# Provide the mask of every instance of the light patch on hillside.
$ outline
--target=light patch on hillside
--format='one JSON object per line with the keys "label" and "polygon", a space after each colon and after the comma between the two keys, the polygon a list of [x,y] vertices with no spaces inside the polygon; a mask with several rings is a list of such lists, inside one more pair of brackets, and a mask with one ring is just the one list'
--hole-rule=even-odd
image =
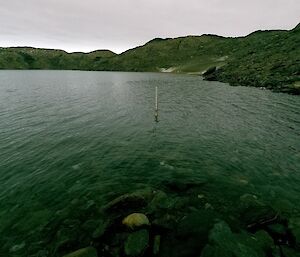
{"label": "light patch on hillside", "polygon": [[161,72],[167,73],[171,73],[175,71],[176,71],[177,67],[170,67],[168,68],[159,68],[160,73]]}
{"label": "light patch on hillside", "polygon": [[222,56],[224,57],[216,58],[215,61],[220,62],[226,61],[229,57],[230,56]]}
{"label": "light patch on hillside", "polygon": [[300,88],[300,81],[296,81],[294,84],[294,88],[298,88],[296,89]]}

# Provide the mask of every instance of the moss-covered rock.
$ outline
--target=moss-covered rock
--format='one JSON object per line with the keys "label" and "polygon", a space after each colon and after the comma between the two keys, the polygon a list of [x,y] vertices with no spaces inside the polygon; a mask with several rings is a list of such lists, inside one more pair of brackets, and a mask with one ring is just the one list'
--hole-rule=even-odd
{"label": "moss-covered rock", "polygon": [[131,229],[132,229],[138,228],[144,226],[149,226],[150,224],[149,220],[146,215],[145,215],[141,213],[133,213],[129,215],[122,220],[122,224]]}
{"label": "moss-covered rock", "polygon": [[209,243],[202,252],[201,257],[220,257],[218,256],[227,257],[233,257],[231,256],[238,257],[265,257],[266,253],[263,248],[259,246],[257,238],[248,234],[244,232],[238,234],[232,233],[231,229],[226,223],[221,221],[216,224],[211,231],[209,235]]}
{"label": "moss-covered rock", "polygon": [[149,246],[149,233],[146,229],[142,229],[142,230],[137,231],[130,234],[127,239],[124,246],[125,254],[128,256],[136,257],[138,256],[142,256],[143,254]]}

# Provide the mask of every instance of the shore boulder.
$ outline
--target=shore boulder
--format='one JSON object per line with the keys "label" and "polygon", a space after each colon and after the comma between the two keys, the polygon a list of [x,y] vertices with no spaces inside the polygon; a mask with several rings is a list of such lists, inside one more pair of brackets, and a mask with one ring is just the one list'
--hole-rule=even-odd
{"label": "shore boulder", "polygon": [[149,218],[148,220],[147,216],[141,213],[132,213],[123,219],[122,224],[131,229],[140,228],[138,227],[146,226],[150,225]]}
{"label": "shore boulder", "polygon": [[215,75],[217,71],[217,67],[215,66],[208,68],[207,70],[202,73],[202,77],[203,76],[205,80],[207,80],[211,81],[216,80],[216,76]]}

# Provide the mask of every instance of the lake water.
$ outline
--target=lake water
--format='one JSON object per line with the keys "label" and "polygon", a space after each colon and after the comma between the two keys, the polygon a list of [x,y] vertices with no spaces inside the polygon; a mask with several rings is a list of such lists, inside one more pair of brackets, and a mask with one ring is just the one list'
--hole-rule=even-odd
{"label": "lake water", "polygon": [[[147,188],[162,189],[167,181],[175,179],[207,180],[199,198],[206,197],[205,207],[210,206],[222,213],[234,213],[235,204],[243,194],[253,194],[276,210],[289,216],[300,215],[300,98],[296,96],[243,87],[233,87],[220,83],[203,81],[197,76],[144,73],[57,71],[0,71],[0,255],[10,253],[10,256],[26,256],[43,248],[45,244],[43,228],[58,215],[59,211],[75,203],[103,205],[120,195]],[[159,123],[154,122],[154,93],[158,86],[159,104]]]}

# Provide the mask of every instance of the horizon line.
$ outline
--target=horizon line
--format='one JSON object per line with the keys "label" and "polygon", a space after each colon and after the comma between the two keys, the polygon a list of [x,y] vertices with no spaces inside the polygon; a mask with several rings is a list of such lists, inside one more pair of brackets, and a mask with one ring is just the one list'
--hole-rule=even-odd
{"label": "horizon line", "polygon": [[181,38],[194,37],[212,36],[216,37],[225,38],[244,38],[249,36],[253,34],[253,33],[260,32],[281,31],[291,31],[293,30],[300,25],[300,23],[299,22],[296,26],[290,29],[272,29],[256,30],[242,36],[223,36],[215,34],[207,34],[207,33],[199,35],[193,35],[193,34],[182,36],[175,37],[171,38],[168,37],[164,38],[158,37],[152,38],[152,39],[145,42],[144,44],[138,45],[118,53],[109,49],[97,49],[89,51],[68,51],[64,49],[60,48],[53,48],[43,47],[23,45],[15,46],[8,46],[4,47],[0,46],[0,49],[11,48],[28,48],[44,50],[50,50],[63,51],[67,53],[68,54],[74,54],[79,53],[84,54],[88,54],[99,51],[108,51],[114,53],[112,54],[120,55],[126,52],[143,46],[157,39],[166,40],[172,40]]}

